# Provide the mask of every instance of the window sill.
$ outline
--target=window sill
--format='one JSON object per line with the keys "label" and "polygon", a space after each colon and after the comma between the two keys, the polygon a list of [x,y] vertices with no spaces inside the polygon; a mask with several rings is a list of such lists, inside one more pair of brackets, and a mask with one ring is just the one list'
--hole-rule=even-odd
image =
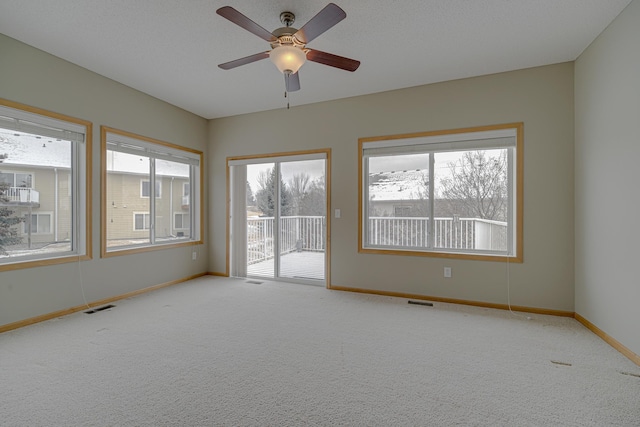
{"label": "window sill", "polygon": [[438,258],[457,259],[483,261],[519,263],[523,263],[523,259],[521,255],[512,256],[493,254],[487,254],[460,252],[419,251],[400,249],[381,249],[359,247],[358,252],[366,254],[392,255],[401,256],[413,256]]}
{"label": "window sill", "polygon": [[202,240],[197,241],[191,240],[173,243],[160,243],[152,245],[148,245],[131,247],[114,248],[102,251],[101,256],[102,258],[106,258],[141,253],[174,248],[203,244]]}

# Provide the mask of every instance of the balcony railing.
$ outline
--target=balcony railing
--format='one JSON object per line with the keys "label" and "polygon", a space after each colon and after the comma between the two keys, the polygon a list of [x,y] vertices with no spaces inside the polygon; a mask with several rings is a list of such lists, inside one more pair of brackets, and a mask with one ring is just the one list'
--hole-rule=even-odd
{"label": "balcony railing", "polygon": [[[446,249],[507,251],[507,222],[473,218],[434,218],[434,248]],[[368,245],[372,247],[400,247],[410,249],[425,249],[430,247],[428,236],[429,218],[419,217],[369,217]],[[325,250],[325,216],[288,216],[280,218],[280,255],[296,251],[310,251],[321,252]],[[247,260],[248,266],[274,257],[274,217],[269,217],[247,218]]]}
{"label": "balcony railing", "polygon": [[[434,248],[451,249],[503,251],[507,250],[507,223],[498,221],[475,218],[434,218]],[[429,224],[429,218],[421,217],[369,217],[368,246],[395,247],[422,249],[430,247],[428,236]]]}
{"label": "balcony railing", "polygon": [[[306,251],[323,252],[325,248],[325,216],[287,216],[280,218],[280,256],[295,251]],[[269,217],[247,218],[247,264],[249,265],[274,258],[274,217]]]}
{"label": "balcony railing", "polygon": [[39,205],[39,192],[35,190],[30,188],[18,187],[8,187],[0,193],[0,200],[5,200],[9,203],[13,204],[26,205]]}

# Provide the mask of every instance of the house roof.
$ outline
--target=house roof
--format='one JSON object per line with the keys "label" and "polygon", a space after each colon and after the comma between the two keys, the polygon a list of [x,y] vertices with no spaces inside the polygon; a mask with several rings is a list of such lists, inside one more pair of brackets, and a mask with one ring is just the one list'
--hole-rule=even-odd
{"label": "house roof", "polygon": [[369,175],[369,199],[375,201],[389,201],[412,200],[420,199],[425,192],[425,186],[424,182],[429,178],[428,170],[418,169],[412,170],[395,171],[374,173]]}
{"label": "house roof", "polygon": [[[107,171],[131,174],[147,175],[149,172],[149,163],[142,157],[115,151],[109,151],[107,158]],[[185,164],[156,160],[156,175],[163,176],[189,177],[189,166]]]}
{"label": "house roof", "polygon": [[[70,168],[71,160],[71,149],[69,141],[60,141],[52,138],[0,129],[0,153],[4,158],[0,162],[0,166],[5,165],[10,166],[60,168]],[[107,162],[108,171],[114,172],[145,175],[149,173],[148,163],[142,157],[116,152],[110,152]],[[189,165],[157,160],[156,174],[162,176],[189,177]]]}
{"label": "house roof", "polygon": [[39,136],[0,129],[0,154],[7,156],[0,164],[1,165],[16,165],[34,167],[46,167],[69,168],[71,161],[71,156],[70,143],[67,141],[59,141],[53,138]]}

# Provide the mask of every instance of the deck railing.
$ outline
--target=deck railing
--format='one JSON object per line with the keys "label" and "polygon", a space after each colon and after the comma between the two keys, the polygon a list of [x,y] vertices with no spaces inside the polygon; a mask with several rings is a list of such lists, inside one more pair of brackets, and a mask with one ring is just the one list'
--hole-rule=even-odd
{"label": "deck railing", "polygon": [[20,187],[9,187],[1,192],[0,197],[6,200],[11,203],[35,204],[39,204],[39,192],[35,190],[30,188]]}
{"label": "deck railing", "polygon": [[[436,248],[482,250],[492,250],[501,251],[507,249],[507,223],[498,221],[475,218],[434,218],[434,236],[433,243]],[[372,246],[412,248],[428,248],[430,245],[428,237],[429,223],[429,218],[421,217],[369,217],[368,244]]]}
{"label": "deck railing", "polygon": [[[286,216],[280,218],[280,255],[296,251],[310,251],[323,252],[325,248],[325,216]],[[274,258],[274,217],[259,217],[257,218],[247,218],[247,261],[248,265]]]}
{"label": "deck railing", "polygon": [[[434,248],[502,251],[507,250],[507,222],[473,218],[434,218]],[[372,246],[412,248],[421,249],[430,247],[428,236],[429,218],[419,217],[369,217],[368,245]],[[321,252],[325,250],[325,216],[287,216],[280,218],[280,255],[296,251],[314,251]],[[274,258],[274,217],[269,217],[247,218],[247,259],[248,265]]]}

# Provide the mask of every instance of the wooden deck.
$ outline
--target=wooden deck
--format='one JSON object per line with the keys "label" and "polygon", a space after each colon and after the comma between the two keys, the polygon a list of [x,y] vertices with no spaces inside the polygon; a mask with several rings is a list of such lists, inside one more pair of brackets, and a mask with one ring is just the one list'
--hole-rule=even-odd
{"label": "wooden deck", "polygon": [[[304,251],[302,252],[292,252],[281,257],[280,277],[293,279],[316,280],[324,281],[324,259],[325,255],[324,252],[318,252]],[[274,259],[269,260],[247,266],[247,275],[251,276],[269,278],[274,278]]]}

